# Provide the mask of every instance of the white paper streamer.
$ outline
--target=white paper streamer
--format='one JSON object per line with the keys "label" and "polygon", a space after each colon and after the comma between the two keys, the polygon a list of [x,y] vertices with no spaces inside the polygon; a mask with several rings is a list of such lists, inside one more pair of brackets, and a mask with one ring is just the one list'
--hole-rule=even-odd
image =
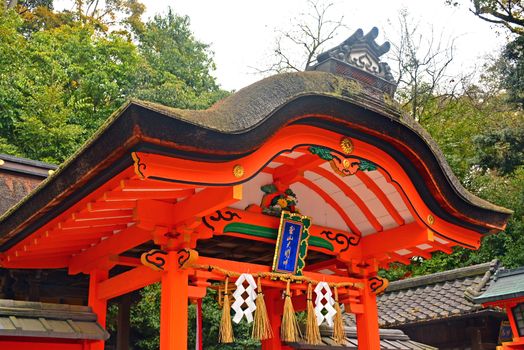
{"label": "white paper streamer", "polygon": [[[317,317],[317,322],[320,326],[325,320],[330,327],[334,326],[333,325],[333,317],[335,316],[336,312],[333,306],[335,302],[332,297],[332,293],[328,283],[324,282],[319,282],[315,288],[316,297],[315,304],[315,313]],[[323,314],[322,310],[326,310],[326,314]],[[325,303],[321,302],[325,299]]]}
{"label": "white paper streamer", "polygon": [[[231,307],[235,312],[235,317],[234,315],[233,321],[238,324],[244,316],[249,324],[253,321],[253,313],[256,309],[255,300],[257,296],[256,291],[257,285],[252,275],[248,274],[242,274],[235,283],[237,287],[233,294],[235,301]],[[244,282],[248,282],[248,286],[244,287]],[[243,295],[244,293],[248,295],[244,299]],[[247,307],[244,309],[241,307],[245,304]]]}

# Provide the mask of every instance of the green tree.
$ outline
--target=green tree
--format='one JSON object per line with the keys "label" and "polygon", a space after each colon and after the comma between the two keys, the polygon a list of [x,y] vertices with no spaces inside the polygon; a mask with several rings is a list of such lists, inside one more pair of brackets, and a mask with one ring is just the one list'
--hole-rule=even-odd
{"label": "green tree", "polygon": [[206,108],[223,97],[228,93],[220,90],[214,77],[210,74],[215,68],[211,53],[207,45],[195,39],[190,29],[190,22],[188,16],[179,16],[170,8],[165,15],[158,15],[144,25],[143,30],[136,32],[139,43],[138,48],[145,62],[139,71],[137,88],[133,95],[139,98],[181,108],[188,108],[201,109]]}
{"label": "green tree", "polygon": [[[132,344],[135,344],[134,350],[154,350],[159,348],[160,300],[160,284],[154,284],[141,290],[141,300],[131,309]],[[216,291],[212,289],[208,289],[206,297],[204,297],[202,306],[203,314],[203,348],[207,350],[253,350],[259,348],[260,344],[250,338],[251,332],[251,327],[243,321],[239,324],[233,324],[235,338],[235,342],[231,344],[218,344],[218,334],[221,315],[222,311],[218,308],[216,298]],[[194,304],[189,305],[188,320],[188,349],[195,349],[196,329],[195,325],[196,319],[196,308]]]}

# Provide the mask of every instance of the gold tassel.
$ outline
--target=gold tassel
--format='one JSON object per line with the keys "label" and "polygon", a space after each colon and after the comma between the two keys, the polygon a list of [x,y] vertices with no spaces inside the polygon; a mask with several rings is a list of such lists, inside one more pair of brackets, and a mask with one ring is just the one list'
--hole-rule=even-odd
{"label": "gold tassel", "polygon": [[300,336],[300,331],[298,323],[292,303],[291,297],[290,286],[290,280],[287,281],[285,296],[283,313],[281,327],[281,340],[285,342],[295,342],[299,341]]}
{"label": "gold tassel", "polygon": [[313,345],[317,345],[322,343],[320,333],[319,327],[312,300],[312,284],[309,282],[307,292],[307,312],[306,335],[306,343]]}
{"label": "gold tassel", "polygon": [[272,329],[269,320],[262,290],[260,277],[258,277],[257,284],[257,290],[256,307],[253,324],[252,335],[252,339],[257,340],[265,340],[273,337]]}
{"label": "gold tassel", "polygon": [[345,328],[343,323],[343,319],[341,310],[338,297],[338,289],[336,286],[334,289],[335,300],[335,304],[334,307],[336,311],[335,317],[334,318],[333,335],[334,341],[338,344],[344,345],[346,336],[345,333]]}
{"label": "gold tassel", "polygon": [[219,343],[232,343],[234,340],[233,330],[232,326],[230,310],[231,304],[230,306],[229,293],[230,293],[228,287],[229,277],[226,277],[225,282],[225,288],[224,293],[222,313],[219,330]]}

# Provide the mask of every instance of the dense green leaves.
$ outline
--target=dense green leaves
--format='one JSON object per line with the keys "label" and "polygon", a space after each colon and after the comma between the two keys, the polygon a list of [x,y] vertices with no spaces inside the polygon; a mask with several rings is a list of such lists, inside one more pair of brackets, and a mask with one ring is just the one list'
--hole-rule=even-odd
{"label": "dense green leaves", "polygon": [[[109,115],[129,98],[141,98],[179,108],[206,108],[227,94],[219,89],[211,72],[215,67],[207,46],[194,38],[189,27],[189,18],[179,16],[170,11],[164,16],[157,16],[149,22],[142,23],[139,16],[144,6],[136,1],[113,1],[108,3],[109,18],[99,17],[100,11],[92,11],[89,18],[88,4],[79,1],[80,16],[72,12],[53,12],[49,7],[36,7],[20,16],[17,12],[0,7],[0,151],[29,158],[56,163],[60,163],[82,144],[101,124]],[[106,25],[121,11],[127,13],[120,26],[133,28],[134,33],[123,30],[113,31]],[[136,40],[132,41],[133,33]]]}
{"label": "dense green leaves", "polygon": [[[160,284],[154,284],[141,290],[141,300],[132,308],[131,315],[132,339],[131,344],[134,344],[134,349],[155,350],[159,348],[160,292]],[[231,344],[218,344],[218,336],[221,314],[222,311],[218,308],[216,299],[216,291],[212,289],[208,289],[208,293],[203,300],[203,348],[207,350],[253,350],[259,348],[260,344],[250,339],[251,329],[250,325],[242,321],[238,324],[233,324],[235,338],[235,342]],[[188,320],[188,349],[194,349],[196,336],[196,305],[189,305]]]}

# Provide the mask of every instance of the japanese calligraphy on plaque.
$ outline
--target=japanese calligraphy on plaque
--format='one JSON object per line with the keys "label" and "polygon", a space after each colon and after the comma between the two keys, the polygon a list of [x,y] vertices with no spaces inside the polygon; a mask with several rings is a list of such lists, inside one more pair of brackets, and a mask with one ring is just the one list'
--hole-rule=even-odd
{"label": "japanese calligraphy on plaque", "polygon": [[302,275],[302,270],[305,266],[305,259],[307,254],[309,235],[309,229],[311,225],[311,218],[286,211],[282,211],[275,252],[273,263],[273,271],[276,272],[297,275]]}

